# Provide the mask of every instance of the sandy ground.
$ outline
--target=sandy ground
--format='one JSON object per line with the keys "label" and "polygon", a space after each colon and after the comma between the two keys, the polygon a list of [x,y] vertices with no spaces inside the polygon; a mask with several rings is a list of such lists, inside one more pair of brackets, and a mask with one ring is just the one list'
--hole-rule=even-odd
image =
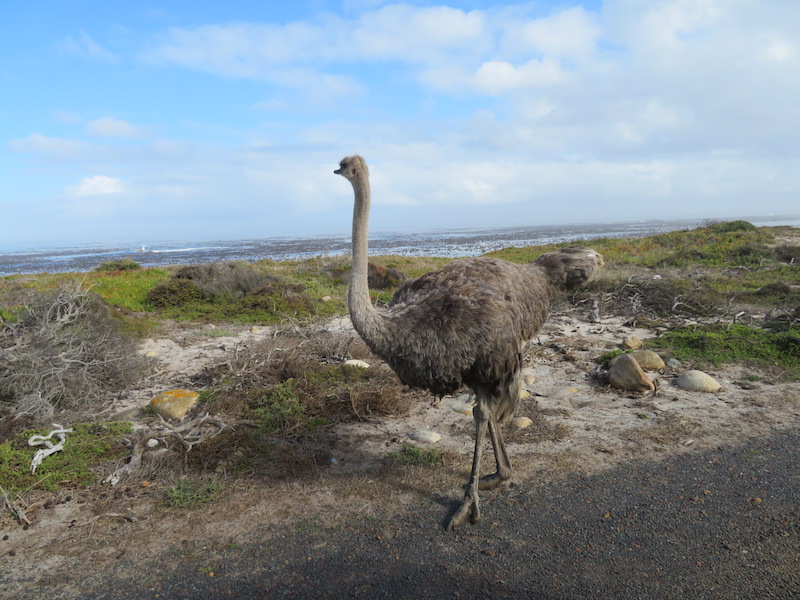
{"label": "sandy ground", "polygon": [[[46,597],[53,598],[79,597],[79,589],[60,584],[64,572],[79,569],[95,571],[123,559],[136,563],[174,546],[214,556],[259,525],[284,523],[293,519],[328,522],[354,514],[380,517],[401,512],[431,497],[459,497],[470,466],[474,432],[472,417],[453,410],[454,397],[433,404],[427,400],[414,403],[407,418],[371,418],[364,422],[340,426],[330,462],[317,477],[279,483],[255,479],[235,480],[217,502],[194,512],[164,508],[158,486],[141,487],[141,476],[113,488],[100,486],[62,496],[28,510],[33,525],[23,528],[6,520],[0,533],[0,596],[10,598]],[[672,385],[679,370],[656,373],[658,392],[648,394],[614,390],[592,375],[596,356],[615,348],[628,336],[653,337],[655,332],[625,326],[622,319],[610,318],[589,324],[576,309],[553,315],[528,350],[526,373],[534,377],[517,416],[529,416],[535,424],[525,429],[508,428],[506,437],[514,468],[513,486],[576,473],[596,473],[635,458],[660,458],[714,448],[748,438],[765,437],[780,429],[796,428],[800,420],[800,384],[792,383],[766,384],[766,378],[744,386],[739,385],[751,371],[735,365],[708,372],[724,386],[716,393],[687,392]],[[250,328],[234,331],[204,328],[172,331],[169,336],[145,341],[139,350],[153,361],[157,371],[146,387],[115,400],[114,413],[132,416],[156,393],[184,385],[206,366],[229,361],[244,348],[273,333],[269,328]],[[410,433],[426,429],[442,435],[437,443],[446,461],[440,469],[388,471],[381,457],[409,442]],[[313,326],[304,332],[353,336],[348,318]]]}

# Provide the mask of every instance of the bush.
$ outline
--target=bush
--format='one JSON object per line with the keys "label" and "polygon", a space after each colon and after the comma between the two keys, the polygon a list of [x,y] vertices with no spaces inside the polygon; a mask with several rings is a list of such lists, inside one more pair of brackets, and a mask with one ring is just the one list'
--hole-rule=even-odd
{"label": "bush", "polygon": [[203,300],[204,296],[200,289],[189,279],[173,278],[156,286],[147,292],[146,299],[151,305],[157,308],[164,308],[180,306],[189,303]]}
{"label": "bush", "polygon": [[142,268],[140,264],[129,258],[122,259],[116,259],[103,262],[93,270],[101,272],[113,272],[137,270]]}
{"label": "bush", "polygon": [[108,399],[109,395],[123,390],[138,380],[143,372],[144,362],[135,351],[134,341],[122,334],[110,308],[95,294],[73,283],[53,291],[36,293],[30,304],[19,314],[16,322],[8,324],[0,333],[0,410],[14,416],[32,415],[35,420],[50,419],[57,410],[89,410]]}
{"label": "bush", "polygon": [[749,222],[744,220],[735,220],[733,221],[716,223],[708,227],[712,230],[721,233],[725,233],[743,231],[756,231],[756,226]]}

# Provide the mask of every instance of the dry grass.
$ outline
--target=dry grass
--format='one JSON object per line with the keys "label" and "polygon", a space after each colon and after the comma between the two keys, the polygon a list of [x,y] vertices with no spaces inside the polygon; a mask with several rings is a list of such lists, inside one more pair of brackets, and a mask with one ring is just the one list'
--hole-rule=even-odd
{"label": "dry grass", "polygon": [[[338,336],[322,332],[306,338],[291,330],[282,330],[273,337],[242,352],[231,362],[205,371],[198,382],[206,386],[204,410],[220,415],[235,428],[193,449],[188,463],[202,470],[221,470],[234,473],[268,474],[280,478],[312,472],[330,460],[329,453],[335,439],[334,426],[340,423],[365,420],[373,416],[405,415],[413,399],[390,369],[373,357],[360,339],[352,335]],[[369,359],[373,366],[367,369],[342,364],[345,358]]]}

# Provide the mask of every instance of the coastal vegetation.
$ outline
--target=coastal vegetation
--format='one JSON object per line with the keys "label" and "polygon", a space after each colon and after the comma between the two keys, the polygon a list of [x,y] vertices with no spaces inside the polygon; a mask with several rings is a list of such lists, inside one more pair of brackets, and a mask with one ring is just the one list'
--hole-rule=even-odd
{"label": "coastal vegetation", "polygon": [[[165,453],[162,462],[172,478],[164,499],[165,506],[190,508],[213,500],[223,491],[225,476],[267,471],[273,479],[294,476],[328,463],[332,426],[373,416],[404,414],[413,396],[387,368],[364,369],[342,363],[345,358],[370,360],[370,351],[358,338],[306,337],[301,327],[345,314],[350,257],[336,256],[294,261],[236,261],[203,265],[144,268],[128,258],[103,264],[89,272],[0,277],[0,485],[9,502],[38,490],[71,489],[92,484],[107,464],[128,452],[122,440],[131,436],[129,423],[104,422],[103,412],[110,399],[143,382],[152,369],[135,350],[136,343],[169,327],[190,328],[198,324],[215,325],[222,332],[239,327],[270,326],[275,334],[189,381],[201,394],[202,411],[221,415],[236,426],[193,448],[185,457],[176,452]],[[592,283],[567,300],[576,305],[595,301],[601,315],[617,315],[654,332],[647,346],[697,367],[735,363],[754,369],[753,376],[775,381],[800,380],[800,230],[789,227],[755,227],[741,220],[640,238],[605,238],[495,251],[489,255],[524,263],[552,249],[578,244],[591,246],[603,254],[607,266]],[[47,433],[53,420],[74,428],[69,451],[55,454],[32,476],[27,466],[34,451],[24,441],[33,433]],[[375,272],[392,278],[395,286],[403,276],[415,277],[449,262],[439,257],[372,256]],[[443,457],[408,446],[388,459],[390,465],[436,465]],[[373,302],[388,303],[394,290],[392,286],[371,290]],[[184,481],[175,473],[198,473],[197,481]],[[144,413],[136,418],[153,422],[156,416]]]}

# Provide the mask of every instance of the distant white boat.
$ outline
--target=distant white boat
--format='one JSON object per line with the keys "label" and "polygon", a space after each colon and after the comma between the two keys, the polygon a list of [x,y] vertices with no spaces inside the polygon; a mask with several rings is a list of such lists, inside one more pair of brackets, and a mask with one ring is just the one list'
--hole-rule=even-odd
{"label": "distant white boat", "polygon": [[149,252],[144,244],[141,248],[136,251],[137,252]]}

